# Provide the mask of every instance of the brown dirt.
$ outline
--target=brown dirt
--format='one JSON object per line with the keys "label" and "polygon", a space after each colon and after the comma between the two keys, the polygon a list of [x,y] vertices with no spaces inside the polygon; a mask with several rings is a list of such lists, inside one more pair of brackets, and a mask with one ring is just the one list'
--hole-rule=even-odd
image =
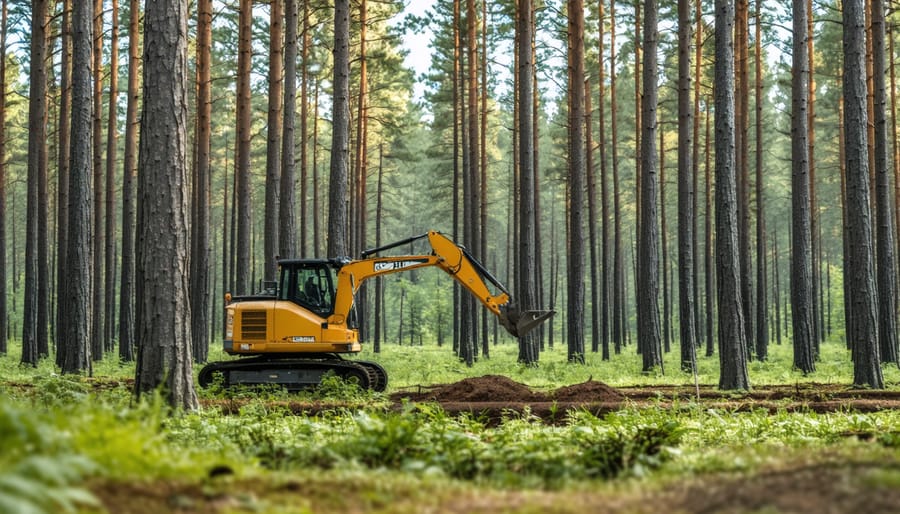
{"label": "brown dirt", "polygon": [[92,484],[91,489],[109,514],[140,514],[181,513],[216,514],[253,512],[382,513],[528,513],[570,514],[589,512],[617,514],[634,513],[743,513],[780,512],[822,514],[857,512],[900,513],[900,488],[895,486],[900,474],[900,462],[847,461],[842,459],[816,463],[802,463],[784,468],[764,469],[752,474],[719,474],[685,477],[647,487],[640,481],[622,487],[556,491],[534,490],[504,490],[461,488],[450,482],[445,486],[423,483],[396,484],[385,488],[366,481],[357,482],[336,478],[321,477],[283,482],[279,480],[240,479],[221,482],[190,483],[171,481],[127,483],[103,481]]}

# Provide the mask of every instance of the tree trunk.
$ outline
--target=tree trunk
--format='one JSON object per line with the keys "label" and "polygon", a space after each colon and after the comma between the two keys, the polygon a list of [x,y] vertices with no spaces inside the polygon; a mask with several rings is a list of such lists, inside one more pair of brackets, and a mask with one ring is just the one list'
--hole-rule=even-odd
{"label": "tree trunk", "polygon": [[[297,0],[284,0],[285,7],[284,74],[284,94],[282,128],[281,171],[279,193],[279,255],[286,258],[298,257],[297,252],[295,180],[295,142],[297,47],[298,13]],[[305,201],[306,170],[308,157],[306,140],[307,134],[307,77],[305,68],[306,52],[304,47],[301,95],[301,128],[300,132],[301,164],[301,199]],[[301,238],[306,239],[306,218],[304,209],[301,213]]]}
{"label": "tree trunk", "polygon": [[695,222],[695,214],[694,165],[692,151],[696,150],[694,114],[691,103],[691,51],[692,17],[690,0],[678,0],[678,54],[679,58],[678,91],[678,245],[679,291],[679,316],[681,359],[681,370],[688,372],[693,371],[696,365],[695,350],[696,346],[695,303],[695,281],[694,246],[696,239],[694,234]]}
{"label": "tree trunk", "polygon": [[737,250],[740,264],[740,284],[743,302],[742,306],[746,336],[748,359],[753,345],[754,332],[752,268],[750,234],[750,179],[748,153],[749,97],[748,63],[749,59],[749,0],[735,0],[735,32],[734,36],[735,60],[735,147],[735,164],[737,180],[738,238],[739,246]]}
{"label": "tree trunk", "polygon": [[624,283],[624,252],[622,240],[622,219],[618,151],[617,111],[616,90],[616,60],[615,31],[616,24],[615,11],[615,0],[610,0],[610,112],[613,185],[613,208],[614,230],[612,287],[612,338],[615,354],[620,354],[624,339],[624,306],[625,302]]}
{"label": "tree trunk", "polygon": [[105,212],[106,212],[104,241],[105,245],[104,283],[105,295],[103,339],[106,353],[114,350],[115,314],[115,278],[117,250],[115,236],[116,220],[115,197],[117,161],[118,121],[118,91],[119,15],[118,0],[112,0],[112,6],[109,79],[109,90],[107,128]]}
{"label": "tree trunk", "polygon": [[845,114],[845,158],[847,178],[847,203],[849,258],[845,272],[845,280],[849,285],[849,303],[853,306],[848,328],[848,338],[851,344],[854,367],[854,385],[880,389],[884,387],[877,337],[877,318],[870,202],[869,195],[869,164],[867,156],[867,131],[868,119],[866,106],[865,59],[865,23],[864,2],[860,0],[845,0],[843,9],[844,53],[843,93]]}
{"label": "tree trunk", "polygon": [[605,31],[604,0],[599,0],[598,4],[599,18],[599,27],[598,50],[599,59],[598,74],[598,100],[600,179],[601,241],[600,261],[599,265],[601,274],[600,285],[600,333],[602,353],[602,360],[610,360],[610,280],[611,270],[610,249],[609,185],[606,155],[606,119],[605,112],[606,92],[604,54],[604,37]]}
{"label": "tree trunk", "polygon": [[[383,278],[377,276],[375,285],[374,328],[373,353],[380,353],[383,333],[384,289]],[[375,233],[375,245],[380,248],[382,245],[382,224],[383,202],[383,177],[384,173],[383,164],[383,142],[379,146],[379,156],[377,186],[376,211],[375,216],[376,222]]]}
{"label": "tree trunk", "polygon": [[134,327],[135,247],[135,200],[134,196],[137,173],[138,132],[138,113],[140,78],[140,21],[141,13],[139,0],[130,0],[129,39],[129,58],[128,95],[125,124],[124,173],[122,188],[122,249],[120,302],[119,347],[119,356],[122,361],[134,361],[135,331]]}
{"label": "tree trunk", "polygon": [[589,215],[588,226],[590,246],[591,322],[592,333],[591,342],[591,351],[597,353],[600,349],[600,281],[598,274],[600,267],[598,252],[597,230],[599,222],[596,202],[596,177],[593,164],[592,109],[590,79],[585,79],[584,84],[584,98],[585,124],[584,132],[588,196],[588,209]]}
{"label": "tree trunk", "polygon": [[891,189],[891,172],[889,168],[888,147],[887,105],[885,58],[885,6],[883,0],[872,0],[872,33],[874,100],[874,140],[876,185],[877,265],[878,313],[878,337],[882,362],[894,363],[898,361],[897,349],[896,306],[896,296],[893,213]]}
{"label": "tree trunk", "polygon": [[193,236],[191,258],[191,278],[192,352],[195,362],[206,362],[209,348],[209,296],[210,280],[209,276],[210,230],[210,179],[211,127],[211,59],[213,7],[211,0],[199,0],[197,12],[197,77],[196,168],[193,187],[194,201],[192,231]]}
{"label": "tree trunk", "polygon": [[[710,113],[708,108],[705,117],[705,149],[704,153],[705,157],[705,241],[704,264],[705,270],[704,283],[707,301],[705,306],[706,332],[706,338],[707,344],[706,355],[711,357],[714,353],[717,339],[713,336],[715,323],[714,312],[716,308],[714,291],[713,228],[713,185],[710,144],[711,140],[710,133]],[[710,103],[708,96],[706,102],[708,107]]]}
{"label": "tree trunk", "polygon": [[[462,99],[460,16],[461,0],[453,0],[453,45],[452,96],[453,110],[452,121],[453,125],[452,134],[453,167],[452,186],[452,230],[455,242],[460,240],[460,216],[461,164],[460,160]],[[460,316],[453,316],[453,350],[455,355],[459,355],[461,335]],[[454,312],[461,312],[462,308],[459,285],[454,283],[453,292],[453,302]]]}
{"label": "tree trunk", "polygon": [[348,209],[349,149],[349,41],[350,37],[349,0],[337,0],[335,4],[334,37],[333,112],[332,116],[333,122],[329,185],[328,228],[328,242],[327,257],[348,256],[350,250]]}
{"label": "tree trunk", "polygon": [[[39,212],[47,208],[46,197],[40,197],[39,184],[42,174],[46,175],[46,101],[46,88],[47,84],[45,23],[48,10],[47,0],[36,0],[32,2],[31,25],[31,49],[29,87],[28,124],[27,193],[25,279],[21,363],[36,366],[41,355],[39,345],[39,296],[40,270],[45,267],[40,264],[38,252],[40,231],[38,225]],[[42,328],[46,332],[46,324]]]}
{"label": "tree trunk", "polygon": [[660,268],[662,272],[662,344],[664,353],[669,353],[671,349],[671,307],[669,262],[668,249],[668,229],[666,209],[666,199],[665,150],[664,133],[658,123],[657,127],[658,143],[658,182],[659,186],[658,207],[660,223],[660,236],[661,258]]}
{"label": "tree trunk", "polygon": [[755,149],[756,181],[756,273],[756,335],[755,339],[757,359],[761,361],[768,360],[768,310],[767,306],[766,237],[765,203],[763,183],[764,178],[763,165],[763,109],[761,21],[761,1],[757,0],[756,4],[755,23],[755,104],[756,117],[755,130],[756,145]]}
{"label": "tree trunk", "polygon": [[568,53],[570,76],[569,91],[570,99],[569,122],[569,143],[568,178],[569,206],[567,245],[568,268],[567,273],[567,317],[568,337],[567,354],[569,362],[584,363],[584,311],[585,305],[584,290],[585,268],[584,229],[585,153],[584,142],[585,109],[584,88],[585,77],[584,64],[584,6],[582,0],[569,0],[567,3],[569,44]]}
{"label": "tree trunk", "polygon": [[236,125],[237,143],[235,163],[235,185],[234,192],[235,200],[232,205],[233,217],[236,221],[236,236],[233,243],[236,255],[233,273],[235,282],[234,293],[239,294],[247,294],[251,292],[250,276],[251,270],[250,258],[251,248],[250,234],[251,226],[250,156],[251,146],[251,96],[250,81],[252,50],[252,0],[240,0],[238,64],[237,77],[237,102]]}
{"label": "tree trunk", "polygon": [[658,258],[660,239],[657,210],[659,191],[658,165],[656,152],[658,87],[657,82],[657,23],[658,9],[656,0],[647,0],[644,5],[643,84],[643,93],[641,105],[641,119],[642,135],[640,147],[641,165],[640,240],[638,255],[638,290],[637,294],[638,334],[638,343],[643,359],[642,370],[646,373],[663,367],[660,333],[659,292],[659,263]]}
{"label": "tree trunk", "polygon": [[700,172],[699,168],[700,156],[700,87],[702,78],[701,71],[701,64],[703,52],[703,25],[701,0],[696,0],[694,11],[694,53],[694,68],[693,129],[692,175],[693,179],[693,239],[692,243],[694,288],[693,296],[695,339],[695,346],[700,347],[704,339],[701,312],[700,280],[699,221],[699,182]]}
{"label": "tree trunk", "polygon": [[[353,254],[357,255],[366,248],[367,199],[367,126],[368,83],[367,66],[367,0],[361,0],[359,4],[360,22],[360,37],[358,61],[359,65],[359,90],[357,108],[355,149],[353,179],[356,202],[353,209],[354,220],[351,232]],[[357,294],[356,308],[360,339],[364,341],[368,338],[367,289],[364,283]]]}
{"label": "tree trunk", "polygon": [[821,291],[820,285],[821,279],[819,252],[821,248],[819,221],[819,211],[817,198],[815,156],[815,98],[814,57],[813,4],[812,0],[806,0],[806,37],[808,65],[807,130],[807,146],[809,154],[808,160],[810,226],[811,278],[811,316],[812,322],[811,327],[814,359],[818,359],[820,342],[824,337],[820,324],[822,312]]}
{"label": "tree trunk", "polygon": [[726,390],[746,390],[750,388],[747,366],[746,333],[744,322],[739,260],[738,233],[736,205],[735,132],[733,69],[734,62],[732,32],[734,21],[734,6],[730,0],[715,0],[715,127],[716,235],[718,323],[718,337],[720,349],[720,373],[719,388]]}
{"label": "tree trunk", "polygon": [[[535,196],[534,181],[535,170],[534,153],[527,142],[532,140],[534,131],[533,104],[533,93],[534,65],[531,44],[533,33],[532,16],[533,0],[524,0],[519,3],[517,18],[517,62],[518,110],[517,117],[519,180],[520,190],[518,208],[519,229],[518,238],[518,261],[515,267],[518,277],[516,281],[519,287],[517,294],[520,309],[524,311],[537,308],[538,302],[536,280]],[[538,361],[538,353],[537,340],[533,333],[519,338],[518,361],[526,365],[532,365]]]}
{"label": "tree trunk", "polygon": [[[6,189],[7,175],[6,152],[6,92],[7,88],[6,75],[7,39],[7,29],[8,9],[7,0],[3,0],[0,22],[0,355],[5,355],[8,350],[9,323],[7,297],[7,282],[8,278],[6,256],[6,226],[8,215],[6,207],[7,194]],[[67,55],[64,37],[63,48],[63,56]],[[64,99],[66,89],[62,87],[62,95]],[[65,60],[63,67],[65,77]],[[63,27],[67,26],[63,21]]]}
{"label": "tree trunk", "polygon": [[283,34],[283,22],[284,0],[270,0],[270,29],[268,73],[268,101],[265,196],[264,270],[263,277],[264,281],[274,281],[277,267],[276,259],[280,249],[280,236],[279,209],[281,172],[282,124],[283,90],[283,53],[284,49]]}
{"label": "tree trunk", "polygon": [[103,358],[105,349],[104,332],[104,316],[108,315],[104,310],[104,261],[103,257],[104,245],[103,230],[104,200],[103,162],[102,113],[103,70],[102,61],[103,33],[103,0],[94,0],[92,69],[94,86],[93,93],[93,140],[93,193],[94,211],[92,236],[93,250],[93,285],[92,296],[94,320],[91,333],[92,357],[96,362]]}
{"label": "tree trunk", "polygon": [[810,191],[808,137],[808,83],[809,77],[806,20],[808,15],[806,0],[793,0],[794,38],[793,42],[792,115],[791,135],[792,143],[792,236],[791,301],[793,328],[794,366],[805,374],[815,371],[815,358],[814,347],[815,341],[812,272],[812,255],[810,219]]}
{"label": "tree trunk", "polygon": [[73,2],[72,21],[72,43],[71,140],[69,158],[69,196],[65,296],[59,303],[65,306],[65,321],[61,325],[64,337],[59,346],[65,348],[61,371],[65,373],[91,372],[92,365],[90,339],[92,321],[92,250],[91,239],[92,217],[92,129],[92,63],[91,59],[93,2]]}
{"label": "tree trunk", "polygon": [[[307,207],[309,180],[309,150],[310,142],[308,126],[309,116],[309,85],[310,81],[309,64],[309,51],[311,44],[309,21],[309,0],[303,0],[301,59],[300,148],[300,242],[296,243],[294,230],[290,230],[289,241],[294,244],[292,253],[283,252],[284,255],[295,255],[306,256],[317,253],[318,241],[314,242],[312,252],[309,251],[309,211]],[[293,109],[285,110],[285,148],[282,154],[284,163],[283,167],[282,184],[287,180],[285,173],[293,173],[293,138],[288,139],[287,116],[293,117]],[[288,34],[292,30],[296,31],[297,0],[287,0]],[[287,201],[285,194],[294,195],[293,187],[286,193],[282,187],[282,217],[285,217],[285,208],[296,209],[293,201]],[[290,38],[288,38],[286,52],[286,76],[296,64],[287,62],[290,50]],[[285,93],[285,105],[289,102],[288,90],[296,87],[291,83],[287,83]],[[293,221],[282,220],[286,232]],[[313,217],[318,218],[318,212]],[[290,105],[295,105],[292,100]],[[290,218],[295,216],[291,213]]]}
{"label": "tree trunk", "polygon": [[[65,298],[66,266],[66,257],[68,230],[69,148],[70,144],[71,78],[72,71],[71,62],[71,0],[64,0],[62,7],[60,63],[60,91],[58,124],[59,136],[57,142],[57,198],[56,295],[57,301],[55,341],[56,345],[56,365],[61,367],[65,357],[66,348],[60,343],[63,339],[66,306],[64,301],[59,301]],[[0,79],[5,85],[5,61],[0,67]],[[0,312],[4,319],[0,323],[0,330],[7,322],[5,313]],[[6,282],[2,278],[5,272],[0,270],[0,282],[4,288]],[[5,38],[6,24],[4,20],[2,30]],[[5,162],[5,156],[0,153],[0,162]],[[0,294],[0,303],[5,302],[5,296]],[[7,330],[2,330],[0,337],[5,337]],[[0,127],[5,126],[5,122],[0,119]],[[0,223],[1,232],[4,224]],[[4,39],[4,53],[6,48]]]}
{"label": "tree trunk", "polygon": [[137,315],[139,319],[138,340],[140,349],[136,373],[135,391],[138,395],[151,392],[163,385],[171,407],[193,410],[199,407],[193,383],[191,349],[191,317],[188,280],[188,255],[186,142],[187,106],[186,80],[187,72],[187,0],[160,0],[147,4],[144,16],[144,101],[142,113],[139,166],[137,274],[139,287]]}

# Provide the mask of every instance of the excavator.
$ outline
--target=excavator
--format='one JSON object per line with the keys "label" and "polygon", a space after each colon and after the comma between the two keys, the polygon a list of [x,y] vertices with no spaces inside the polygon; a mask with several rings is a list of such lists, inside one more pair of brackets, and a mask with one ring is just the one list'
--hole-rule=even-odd
{"label": "excavator", "polygon": [[[331,373],[342,378],[356,381],[360,388],[384,392],[388,382],[387,372],[376,362],[345,358],[341,355],[360,353],[361,349],[353,308],[355,295],[366,280],[379,276],[433,266],[447,273],[497,317],[500,324],[514,337],[523,336],[551,317],[555,311],[537,310],[519,312],[506,288],[465,249],[440,232],[430,232],[362,252],[362,259],[337,258],[329,259],[279,259],[279,280],[261,294],[242,296],[226,295],[226,320],[224,352],[245,358],[210,363],[200,370],[198,381],[203,388],[217,382],[225,387],[275,384],[291,392],[317,386],[326,374]],[[418,241],[426,239],[431,248],[431,254],[378,257],[379,253]]]}

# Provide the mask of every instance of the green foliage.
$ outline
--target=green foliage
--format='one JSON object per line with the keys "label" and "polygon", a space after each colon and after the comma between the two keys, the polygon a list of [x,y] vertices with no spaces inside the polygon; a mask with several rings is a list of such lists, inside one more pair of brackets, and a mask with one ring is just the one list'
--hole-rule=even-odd
{"label": "green foliage", "polygon": [[5,450],[0,456],[0,500],[0,511],[13,513],[32,514],[64,512],[75,512],[77,505],[96,505],[96,499],[78,484],[83,477],[96,472],[96,466],[91,460],[73,453],[62,432],[43,417],[6,400],[0,400],[0,444]]}

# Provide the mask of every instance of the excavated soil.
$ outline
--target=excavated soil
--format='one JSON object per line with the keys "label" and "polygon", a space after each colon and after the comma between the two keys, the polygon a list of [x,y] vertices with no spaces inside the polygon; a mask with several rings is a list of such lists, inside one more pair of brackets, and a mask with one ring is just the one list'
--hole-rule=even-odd
{"label": "excavated soil", "polygon": [[755,410],[832,412],[842,410],[853,410],[861,412],[900,409],[900,391],[856,389],[841,385],[808,383],[804,384],[762,386],[747,392],[732,392],[722,391],[711,385],[692,386],[674,385],[614,388],[602,382],[592,380],[546,392],[538,391],[504,376],[489,375],[480,377],[468,378],[455,383],[413,387],[393,393],[390,398],[397,404],[405,400],[416,402],[437,402],[450,413],[474,412],[484,418],[498,420],[507,413],[527,411],[550,422],[562,420],[566,411],[573,409],[583,409],[599,415],[629,406],[634,407],[651,406],[676,409],[688,404],[701,403],[708,407],[739,411]]}

